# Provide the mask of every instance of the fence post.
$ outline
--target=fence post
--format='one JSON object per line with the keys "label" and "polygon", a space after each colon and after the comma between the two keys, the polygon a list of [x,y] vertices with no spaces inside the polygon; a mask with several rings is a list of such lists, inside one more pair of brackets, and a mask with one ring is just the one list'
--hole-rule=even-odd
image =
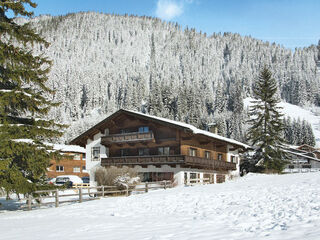
{"label": "fence post", "polygon": [[59,207],[59,191],[57,188],[55,191],[55,207]]}
{"label": "fence post", "polygon": [[166,191],[167,185],[167,181],[165,179],[164,184],[164,188]]}
{"label": "fence post", "polygon": [[105,194],[104,193],[104,186],[102,186],[102,196],[103,198]]}
{"label": "fence post", "polygon": [[148,190],[148,182],[145,182],[145,191],[147,194]]}
{"label": "fence post", "polygon": [[42,198],[39,194],[39,207],[41,207],[42,203]]}
{"label": "fence post", "polygon": [[128,198],[129,194],[129,187],[130,186],[126,185],[126,195]]}
{"label": "fence post", "polygon": [[81,198],[83,197],[82,194],[82,188],[79,188],[79,203],[82,203],[83,199]]}
{"label": "fence post", "polygon": [[28,196],[28,210],[32,210],[32,196],[30,193]]}

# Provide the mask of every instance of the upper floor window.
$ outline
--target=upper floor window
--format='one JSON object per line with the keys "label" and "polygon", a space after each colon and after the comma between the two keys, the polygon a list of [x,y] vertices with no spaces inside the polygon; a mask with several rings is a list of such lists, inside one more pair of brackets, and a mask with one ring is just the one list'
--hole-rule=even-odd
{"label": "upper floor window", "polygon": [[139,127],[139,131],[140,133],[149,132],[149,127],[147,126],[141,126],[143,127]]}
{"label": "upper floor window", "polygon": [[80,160],[81,158],[81,154],[75,154],[73,158],[75,160]]}
{"label": "upper floor window", "polygon": [[205,157],[206,159],[210,159],[211,157],[211,153],[209,151],[205,151]]}
{"label": "upper floor window", "polygon": [[170,147],[159,147],[158,150],[158,155],[169,155],[170,153]]}
{"label": "upper floor window", "polygon": [[235,156],[231,156],[231,161],[232,163],[236,163],[236,157]]}
{"label": "upper floor window", "polygon": [[99,160],[100,152],[100,147],[92,147],[92,160],[95,161]]}
{"label": "upper floor window", "polygon": [[64,172],[64,166],[61,166],[57,165],[56,168],[56,172]]}
{"label": "upper floor window", "polygon": [[73,172],[76,173],[80,173],[80,166],[77,166],[73,167]]}
{"label": "upper floor window", "polygon": [[129,129],[121,129],[120,132],[122,134],[129,133],[130,132]]}
{"label": "upper floor window", "polygon": [[197,149],[193,148],[189,148],[189,155],[192,156],[197,156]]}
{"label": "upper floor window", "polygon": [[220,152],[218,155],[218,160],[221,161],[222,161],[222,158],[223,156]]}
{"label": "upper floor window", "polygon": [[129,154],[129,149],[120,149],[120,156],[128,156]]}
{"label": "upper floor window", "polygon": [[140,148],[138,150],[139,154],[140,155],[138,156],[149,155],[149,149],[147,148]]}

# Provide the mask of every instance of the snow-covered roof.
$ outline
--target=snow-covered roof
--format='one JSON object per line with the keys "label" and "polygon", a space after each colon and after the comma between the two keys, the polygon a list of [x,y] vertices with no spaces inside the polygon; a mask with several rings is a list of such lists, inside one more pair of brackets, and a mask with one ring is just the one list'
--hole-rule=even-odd
{"label": "snow-covered roof", "polygon": [[53,146],[54,150],[58,150],[62,152],[69,152],[82,153],[86,153],[86,149],[80,146],[76,145],[71,145],[57,144],[53,144]]}
{"label": "snow-covered roof", "polygon": [[155,116],[135,111],[129,110],[121,109],[116,112],[108,117],[107,118],[88,130],[70,142],[73,144],[78,144],[78,140],[79,141],[84,137],[90,132],[95,129],[99,129],[99,126],[117,114],[122,112],[124,113],[137,115],[143,117],[149,118],[151,120],[155,120],[170,124],[175,126],[178,127],[186,129],[192,132],[193,134],[202,135],[212,138],[220,140],[230,144],[242,147],[246,149],[251,148],[252,147],[248,145],[238,141],[228,138],[212,133],[211,132],[199,129],[192,125],[183,122],[172,120],[165,118]]}
{"label": "snow-covered roof", "polygon": [[[86,153],[86,149],[80,146],[76,145],[70,145],[60,144],[44,143],[44,144],[48,146],[53,147],[53,149],[58,151],[65,152],[83,153]],[[29,143],[33,144],[33,140],[31,139],[16,139],[12,141],[18,142]]]}
{"label": "snow-covered roof", "polygon": [[300,153],[291,151],[289,150],[284,149],[283,151],[287,152],[287,153],[302,157],[306,158],[311,160],[320,161],[320,159],[313,157],[309,156],[305,154]]}
{"label": "snow-covered roof", "polygon": [[211,132],[199,129],[194,126],[193,125],[178,121],[172,120],[165,118],[155,116],[146,114],[140,112],[129,110],[124,110],[128,112],[129,112],[146,117],[151,118],[165,122],[182,127],[190,130],[195,134],[204,135],[213,138],[217,139],[233,144],[244,147],[245,148],[251,148],[250,146],[235,140],[221,136],[217,134],[211,133]]}

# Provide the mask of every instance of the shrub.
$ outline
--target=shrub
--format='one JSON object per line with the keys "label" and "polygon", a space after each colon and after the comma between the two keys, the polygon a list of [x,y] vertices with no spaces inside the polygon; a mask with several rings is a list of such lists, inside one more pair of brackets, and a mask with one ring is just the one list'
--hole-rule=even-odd
{"label": "shrub", "polygon": [[95,181],[97,182],[98,186],[104,185],[111,186],[116,186],[120,189],[124,189],[127,185],[131,184],[135,185],[136,184],[140,181],[140,177],[139,179],[138,174],[134,169],[127,167],[118,168],[116,167],[112,166],[108,168],[101,167],[99,168],[95,171]]}

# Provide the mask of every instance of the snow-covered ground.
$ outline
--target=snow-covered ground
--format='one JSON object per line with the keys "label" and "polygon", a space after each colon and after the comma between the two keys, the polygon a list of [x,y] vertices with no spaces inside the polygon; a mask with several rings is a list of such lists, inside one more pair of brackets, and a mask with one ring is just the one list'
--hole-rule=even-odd
{"label": "snow-covered ground", "polygon": [[302,173],[301,174],[275,175],[251,175],[222,184],[188,187],[179,187],[172,189],[154,191],[146,194],[135,195],[128,197],[107,198],[83,203],[77,203],[57,208],[51,208],[28,211],[9,211],[0,214],[1,239],[42,239],[50,240],[63,239],[140,239],[184,239],[203,239],[229,239],[276,239],[286,240],[299,239],[318,240],[320,235],[320,173]]}
{"label": "snow-covered ground", "polygon": [[[278,105],[283,108],[282,113],[287,117],[291,117],[292,119],[296,119],[300,118],[301,120],[305,120],[311,124],[316,140],[316,147],[320,147],[320,108],[315,106],[311,107],[307,107],[303,108],[289,103],[283,102],[282,102]],[[244,98],[244,103],[245,107],[247,107],[251,105],[252,98],[246,98],[245,100]]]}

